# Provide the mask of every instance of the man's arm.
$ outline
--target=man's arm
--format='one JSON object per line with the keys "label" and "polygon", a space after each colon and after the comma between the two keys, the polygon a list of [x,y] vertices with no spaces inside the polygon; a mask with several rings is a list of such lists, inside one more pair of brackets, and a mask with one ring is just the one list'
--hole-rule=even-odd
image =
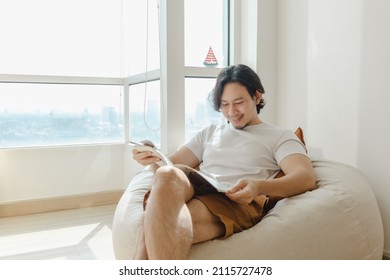
{"label": "man's arm", "polygon": [[169,157],[171,161],[175,164],[179,164],[186,165],[192,167],[196,167],[200,162],[199,160],[191,150],[183,146],[179,150],[174,153]]}
{"label": "man's arm", "polygon": [[316,180],[313,168],[310,159],[304,155],[298,154],[293,154],[286,157],[281,161],[280,166],[285,174],[285,176],[279,178],[264,180],[242,179],[225,194],[232,200],[237,202],[246,204],[251,202],[256,196],[261,195],[284,197],[289,197],[303,193],[312,190],[316,188]]}

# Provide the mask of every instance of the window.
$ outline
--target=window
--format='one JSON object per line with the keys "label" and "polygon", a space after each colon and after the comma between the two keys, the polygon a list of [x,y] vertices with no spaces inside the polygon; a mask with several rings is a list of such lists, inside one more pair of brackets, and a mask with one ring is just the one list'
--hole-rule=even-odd
{"label": "window", "polygon": [[162,126],[160,109],[161,107],[160,80],[139,84],[131,85],[129,89],[130,100],[129,104],[130,118],[130,138],[133,141],[139,142],[147,139],[151,141],[159,148],[161,144],[160,132]]}
{"label": "window", "polygon": [[215,78],[210,79],[190,78],[186,78],[185,87],[186,94],[185,105],[186,118],[185,123],[185,137],[186,141],[190,140],[195,134],[203,128],[212,124],[221,124],[223,121],[223,117],[221,113],[216,111],[212,108],[211,102],[209,98],[209,94],[213,88],[215,83]]}
{"label": "window", "polygon": [[121,37],[121,0],[102,0],[98,1],[92,0],[2,0],[0,4],[0,32],[1,36],[0,53],[0,73],[5,74],[51,75],[64,76],[80,76],[117,77],[121,75],[122,52]]}
{"label": "window", "polygon": [[160,46],[159,23],[159,1],[155,0],[129,1],[123,0],[122,4],[123,6],[123,42],[124,54],[123,61],[124,67],[123,71],[125,76],[132,76],[150,71],[155,70],[160,68],[160,54],[159,50]]}
{"label": "window", "polygon": [[125,87],[129,86],[129,100],[128,104],[130,129],[129,130],[129,139],[139,142],[147,139],[151,141],[159,148],[161,144],[161,132],[162,128],[161,109],[162,108],[160,82],[160,40],[162,35],[159,32],[160,9],[158,0],[148,0],[146,1],[124,1],[124,18],[125,38],[124,36],[125,49],[130,50],[126,53],[125,60],[125,64],[129,65],[125,72],[127,77]]}
{"label": "window", "polygon": [[124,52],[123,1],[119,0],[66,0],[38,0],[34,1],[24,0],[2,0],[0,4],[0,31],[2,38],[0,46],[0,148],[83,144],[124,142],[123,99]]}
{"label": "window", "polygon": [[185,83],[185,140],[188,141],[194,136],[196,132],[211,124],[219,124],[224,121],[221,113],[214,111],[209,99],[209,94],[212,90],[214,86],[216,77],[221,68],[226,67],[229,63],[228,41],[229,27],[229,22],[228,18],[229,10],[229,1],[187,0],[185,2],[185,66],[187,67]]}
{"label": "window", "polygon": [[185,66],[195,66],[199,67],[204,65],[205,60],[210,49],[210,47],[214,55],[218,66],[223,67],[228,66],[228,43],[227,45],[228,23],[227,17],[228,11],[228,1],[220,0],[185,0]]}
{"label": "window", "polygon": [[50,84],[10,83],[0,83],[0,147],[6,148],[15,147],[82,144],[113,142],[123,142],[122,102],[122,86],[110,85],[72,85]]}
{"label": "window", "polygon": [[[133,1],[121,0],[35,0],[2,0],[0,6],[0,31],[2,35],[0,52],[0,148],[15,147],[123,142],[130,139],[137,141],[149,139],[160,145],[168,142],[179,135],[181,143],[197,130],[219,119],[219,113],[213,112],[206,100],[219,70],[229,64],[228,47],[228,16],[229,0],[185,0],[181,2],[162,0]],[[183,64],[174,69],[175,81],[182,84],[174,90],[176,95],[182,95],[177,106],[167,100],[172,98],[169,84],[162,92],[166,77],[173,73],[162,73],[167,67],[160,67],[162,43],[168,40],[170,49],[177,43],[184,57]],[[167,14],[171,17],[184,19],[183,34],[176,33],[177,26],[160,26]],[[171,114],[169,120],[180,119],[186,125],[170,126],[182,131],[166,132],[167,114]],[[174,52],[164,57],[167,64],[175,64],[176,57]],[[218,63],[204,63],[208,55],[214,57]],[[173,28],[167,32],[176,36],[159,33],[166,28]],[[185,104],[186,111],[174,108]],[[169,104],[168,108],[163,108],[164,101]],[[169,13],[159,7],[170,8]]]}

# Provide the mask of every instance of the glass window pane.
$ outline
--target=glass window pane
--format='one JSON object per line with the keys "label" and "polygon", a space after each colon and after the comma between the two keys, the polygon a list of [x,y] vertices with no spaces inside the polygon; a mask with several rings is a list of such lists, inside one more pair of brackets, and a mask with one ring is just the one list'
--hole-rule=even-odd
{"label": "glass window pane", "polygon": [[158,4],[159,0],[136,1],[123,1],[123,10],[124,16],[123,20],[124,38],[124,60],[125,68],[124,70],[125,76],[130,76],[141,73],[160,68],[159,35],[159,23],[158,25],[159,15]]}
{"label": "glass window pane", "polygon": [[122,142],[124,138],[124,133],[122,117],[122,86],[114,86],[39,84],[24,84],[0,83],[0,148],[15,147],[38,146],[97,143]]}
{"label": "glass window pane", "polygon": [[151,140],[157,147],[161,147],[161,125],[160,106],[161,102],[160,95],[160,80],[133,85],[131,85],[129,89],[129,100],[130,122],[130,140],[138,142],[144,140]]}
{"label": "glass window pane", "polygon": [[0,73],[19,74],[90,76],[97,76],[120,77],[122,64],[121,13],[121,0],[61,0],[0,0],[0,32],[1,36],[0,53]]}
{"label": "glass window pane", "polygon": [[215,84],[215,79],[197,78],[185,78],[185,89],[186,93],[185,100],[185,138],[188,142],[197,132],[206,127],[212,124],[220,124],[224,122],[224,119],[221,113],[214,110],[209,99],[209,94],[212,90]]}
{"label": "glass window pane", "polygon": [[223,67],[227,66],[228,57],[227,56],[227,26],[228,22],[227,15],[227,0],[185,0],[185,66],[204,66],[204,62],[211,47],[219,67]]}

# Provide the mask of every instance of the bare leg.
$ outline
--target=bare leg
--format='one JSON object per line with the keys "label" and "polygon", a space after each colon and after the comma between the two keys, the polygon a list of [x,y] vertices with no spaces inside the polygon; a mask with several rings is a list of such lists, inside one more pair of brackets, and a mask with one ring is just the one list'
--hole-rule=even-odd
{"label": "bare leg", "polygon": [[194,244],[214,239],[225,235],[225,225],[221,222],[220,218],[211,213],[209,209],[198,199],[191,199],[187,204],[191,214],[193,225],[193,244]]}
{"label": "bare leg", "polygon": [[204,204],[199,199],[192,199],[193,195],[193,190],[185,174],[177,168],[166,167],[160,168],[156,175],[153,190],[149,199],[144,216],[144,226],[140,234],[140,238],[136,254],[137,259],[174,259],[187,259],[190,251],[191,245],[197,243],[213,239],[225,235],[225,227],[218,217],[214,216]]}
{"label": "bare leg", "polygon": [[186,203],[193,195],[193,189],[184,173],[180,170],[173,167],[165,166],[157,169],[153,189],[145,211],[144,226],[144,232],[147,255],[151,259],[187,259],[193,240],[193,232],[191,215]]}

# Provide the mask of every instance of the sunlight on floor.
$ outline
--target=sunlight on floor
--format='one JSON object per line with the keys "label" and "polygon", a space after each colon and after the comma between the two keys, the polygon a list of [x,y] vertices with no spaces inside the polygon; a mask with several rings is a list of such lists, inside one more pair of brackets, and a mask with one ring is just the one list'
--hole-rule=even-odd
{"label": "sunlight on floor", "polygon": [[111,230],[112,220],[116,205],[107,205],[103,206],[47,213],[16,217],[4,218],[0,219],[0,259],[22,259],[26,260],[41,259],[84,259],[88,260],[99,259],[110,260],[114,259],[114,255],[112,247]]}

